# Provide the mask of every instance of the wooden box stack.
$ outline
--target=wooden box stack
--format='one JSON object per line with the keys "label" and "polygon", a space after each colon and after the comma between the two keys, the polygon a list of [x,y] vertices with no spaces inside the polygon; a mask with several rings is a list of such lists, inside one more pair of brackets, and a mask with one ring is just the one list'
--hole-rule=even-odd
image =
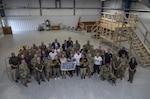
{"label": "wooden box stack", "polygon": [[56,26],[52,26],[52,30],[60,30],[60,26],[58,25],[54,25]]}
{"label": "wooden box stack", "polygon": [[3,30],[4,34],[12,34],[12,30],[10,26],[6,26],[2,28],[4,29]]}

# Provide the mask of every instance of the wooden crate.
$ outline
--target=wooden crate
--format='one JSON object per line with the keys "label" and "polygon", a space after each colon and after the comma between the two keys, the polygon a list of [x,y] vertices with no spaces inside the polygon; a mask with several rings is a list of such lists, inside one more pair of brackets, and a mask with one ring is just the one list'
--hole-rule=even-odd
{"label": "wooden crate", "polygon": [[54,25],[56,26],[52,26],[52,30],[60,30],[60,26],[58,25]]}
{"label": "wooden crate", "polygon": [[84,24],[84,28],[87,32],[91,32],[91,28],[95,23],[95,21],[91,21],[87,22],[80,22]]}
{"label": "wooden crate", "polygon": [[4,29],[3,30],[4,34],[12,34],[12,30],[10,26],[6,26],[2,28]]}

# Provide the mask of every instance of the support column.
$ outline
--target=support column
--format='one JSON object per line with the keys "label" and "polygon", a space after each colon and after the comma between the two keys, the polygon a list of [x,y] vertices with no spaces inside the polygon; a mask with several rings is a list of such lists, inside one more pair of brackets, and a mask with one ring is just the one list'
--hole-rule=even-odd
{"label": "support column", "polygon": [[104,4],[105,0],[101,0],[101,8],[102,6],[101,12],[104,12],[104,9],[103,9],[105,2]]}
{"label": "support column", "polygon": [[[55,8],[62,8],[61,7],[61,0],[55,0]],[[59,7],[57,5],[57,3],[59,3]]]}
{"label": "support column", "polygon": [[3,0],[0,0],[0,9],[1,7],[0,12],[1,17],[5,17],[5,12],[3,8],[4,4],[3,6]]}
{"label": "support column", "polygon": [[[131,7],[132,0],[124,0],[125,4],[125,9],[130,9]],[[129,10],[125,10],[124,12],[129,12]],[[129,15],[130,14],[126,14],[127,19]]]}
{"label": "support column", "polygon": [[73,13],[75,17],[76,14],[76,1],[74,0],[73,3]]}
{"label": "support column", "polygon": [[42,4],[41,0],[39,0],[39,4],[40,10],[40,16],[42,16]]}

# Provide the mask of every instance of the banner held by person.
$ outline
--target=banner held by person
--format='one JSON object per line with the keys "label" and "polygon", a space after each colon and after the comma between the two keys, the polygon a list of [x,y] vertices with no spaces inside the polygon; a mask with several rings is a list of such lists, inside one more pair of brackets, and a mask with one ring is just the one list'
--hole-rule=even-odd
{"label": "banner held by person", "polygon": [[61,69],[62,71],[75,70],[76,64],[76,62],[63,62],[65,63],[61,63]]}

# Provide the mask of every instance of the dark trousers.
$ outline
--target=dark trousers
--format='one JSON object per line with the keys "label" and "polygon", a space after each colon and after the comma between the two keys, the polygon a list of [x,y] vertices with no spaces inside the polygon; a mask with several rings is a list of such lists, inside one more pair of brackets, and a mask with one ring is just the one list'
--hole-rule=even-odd
{"label": "dark trousers", "polygon": [[133,78],[134,78],[135,71],[131,71],[129,68],[129,81],[132,82],[133,82]]}
{"label": "dark trousers", "polygon": [[97,73],[96,72],[99,74],[100,70],[100,65],[95,65],[94,63],[94,69],[93,73]]}
{"label": "dark trousers", "polygon": [[69,72],[69,76],[71,76],[72,78],[73,74],[73,70],[69,70],[71,71],[67,71]]}
{"label": "dark trousers", "polygon": [[80,66],[76,65],[76,69],[77,77],[79,75],[80,71]]}
{"label": "dark trousers", "polygon": [[40,84],[40,83],[41,78],[43,82],[44,80],[44,73],[42,72],[37,71],[36,74],[38,83]]}

